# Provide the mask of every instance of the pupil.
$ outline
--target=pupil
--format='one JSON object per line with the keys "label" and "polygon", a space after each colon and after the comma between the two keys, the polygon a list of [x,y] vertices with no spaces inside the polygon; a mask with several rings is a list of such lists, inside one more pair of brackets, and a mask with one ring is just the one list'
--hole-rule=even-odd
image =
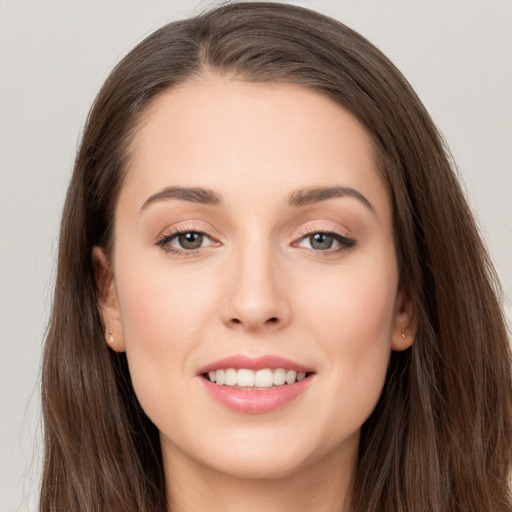
{"label": "pupil", "polygon": [[327,234],[317,233],[318,234],[311,235],[310,238],[311,247],[315,249],[324,250],[331,248],[333,243],[333,237]]}
{"label": "pupil", "polygon": [[179,235],[179,242],[181,246],[185,249],[196,249],[202,246],[203,237],[200,233],[191,232]]}

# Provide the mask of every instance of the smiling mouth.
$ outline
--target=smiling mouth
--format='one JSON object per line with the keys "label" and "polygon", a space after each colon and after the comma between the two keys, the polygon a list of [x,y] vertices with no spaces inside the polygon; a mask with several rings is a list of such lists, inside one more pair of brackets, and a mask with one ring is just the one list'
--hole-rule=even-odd
{"label": "smiling mouth", "polygon": [[312,375],[312,372],[304,372],[292,370],[287,370],[283,368],[266,368],[258,370],[253,370],[245,368],[229,368],[210,371],[202,374],[202,377],[212,383],[222,386],[232,387],[237,389],[256,390],[266,390],[277,387],[290,385],[301,381]]}

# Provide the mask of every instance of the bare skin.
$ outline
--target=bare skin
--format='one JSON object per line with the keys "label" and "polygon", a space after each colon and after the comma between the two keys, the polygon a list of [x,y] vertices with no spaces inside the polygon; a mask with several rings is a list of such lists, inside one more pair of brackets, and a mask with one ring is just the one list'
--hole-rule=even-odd
{"label": "bare skin", "polygon": [[[415,313],[410,300],[400,289],[393,235],[391,200],[378,172],[367,133],[351,115],[318,93],[290,84],[250,84],[210,75],[164,94],[154,101],[134,140],[133,155],[116,209],[115,240],[112,262],[98,247],[93,251],[102,285],[103,319],[114,340],[106,339],[113,350],[126,351],[134,387],[143,409],[159,429],[170,500],[178,512],[271,510],[281,512],[349,510],[349,486],[356,467],[360,428],[375,406],[381,392],[391,350],[408,349],[415,335]],[[283,357],[312,369],[306,390],[289,402],[267,413],[246,413],[231,409],[211,397],[199,368],[234,354],[254,358],[267,355]]]}

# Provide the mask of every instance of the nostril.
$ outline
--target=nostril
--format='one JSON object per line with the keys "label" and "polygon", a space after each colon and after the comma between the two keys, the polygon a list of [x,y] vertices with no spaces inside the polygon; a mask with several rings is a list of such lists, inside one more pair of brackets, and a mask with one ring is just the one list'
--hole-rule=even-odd
{"label": "nostril", "polygon": [[251,322],[245,322],[242,320],[238,318],[234,317],[229,320],[230,325],[247,325],[247,327],[251,327],[251,328],[257,325],[273,325],[281,323],[278,317],[271,317],[262,323],[264,324],[258,323],[254,324],[253,326]]}

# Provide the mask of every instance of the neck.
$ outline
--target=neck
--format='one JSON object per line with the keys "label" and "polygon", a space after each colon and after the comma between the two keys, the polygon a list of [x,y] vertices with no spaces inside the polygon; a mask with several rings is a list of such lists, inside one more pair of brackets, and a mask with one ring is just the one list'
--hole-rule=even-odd
{"label": "neck", "polygon": [[355,472],[357,453],[352,453],[347,457],[336,452],[316,463],[306,464],[301,469],[290,474],[276,478],[243,478],[219,472],[196,462],[177,450],[173,450],[172,457],[164,453],[164,463],[171,512],[240,512],[260,512],[265,509],[275,512],[350,512],[350,484]]}

